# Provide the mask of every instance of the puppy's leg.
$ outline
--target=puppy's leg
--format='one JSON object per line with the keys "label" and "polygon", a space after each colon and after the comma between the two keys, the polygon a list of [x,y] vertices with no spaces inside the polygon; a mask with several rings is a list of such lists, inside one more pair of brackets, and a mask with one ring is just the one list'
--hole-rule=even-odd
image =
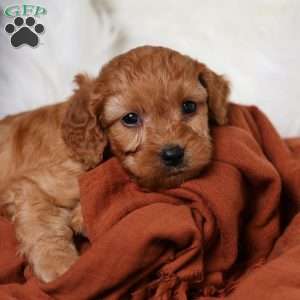
{"label": "puppy's leg", "polygon": [[80,202],[78,202],[78,203],[74,209],[73,209],[71,217],[71,223],[70,225],[71,227],[74,231],[75,232],[79,234],[85,235],[84,222],[82,214],[82,211]]}
{"label": "puppy's leg", "polygon": [[37,277],[46,282],[51,281],[68,270],[71,265],[77,260],[78,254],[72,239],[73,233],[69,226],[71,219],[70,213],[68,209],[55,206],[50,196],[43,192],[36,183],[27,178],[23,178],[13,183],[5,193],[8,197],[13,198],[8,202],[15,202],[15,214],[14,219],[16,226],[16,231],[17,237],[20,242],[20,252],[25,255],[32,266],[33,270]]}

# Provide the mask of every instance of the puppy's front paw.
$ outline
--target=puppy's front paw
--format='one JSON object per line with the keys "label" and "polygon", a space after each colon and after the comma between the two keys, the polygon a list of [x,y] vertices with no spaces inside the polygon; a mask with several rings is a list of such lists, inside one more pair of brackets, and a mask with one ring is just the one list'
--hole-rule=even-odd
{"label": "puppy's front paw", "polygon": [[41,280],[46,283],[54,280],[65,273],[78,258],[78,255],[75,249],[69,249],[71,250],[64,253],[60,252],[56,253],[50,251],[41,255],[33,260],[32,264],[35,275]]}
{"label": "puppy's front paw", "polygon": [[83,218],[81,206],[82,205],[78,204],[73,211],[71,217],[71,223],[70,225],[73,230],[77,233],[85,235],[84,221]]}

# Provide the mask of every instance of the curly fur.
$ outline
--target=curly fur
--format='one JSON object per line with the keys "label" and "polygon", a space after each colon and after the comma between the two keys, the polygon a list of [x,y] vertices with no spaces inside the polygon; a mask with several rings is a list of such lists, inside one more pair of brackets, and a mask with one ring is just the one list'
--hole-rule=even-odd
{"label": "curly fur", "polygon": [[[168,48],[146,46],[137,48],[117,57],[103,67],[98,77],[93,79],[85,75],[77,75],[76,80],[78,88],[68,101],[8,117],[0,121],[0,198],[1,212],[15,221],[17,236],[20,242],[20,252],[26,256],[31,264],[36,275],[44,281],[51,281],[66,271],[77,258],[78,254],[72,242],[73,231],[80,232],[84,231],[79,200],[78,176],[86,170],[94,167],[102,161],[104,149],[110,149],[111,153],[117,157],[128,172],[144,189],[160,189],[177,186],[185,180],[197,176],[210,161],[212,146],[209,131],[210,120],[220,125],[226,124],[227,101],[229,90],[227,80],[209,70],[205,65]],[[185,149],[185,160],[180,168],[167,168],[161,161],[159,154],[164,146],[170,144],[178,144]],[[142,126],[135,128],[128,128],[122,125],[121,119],[124,114],[133,111],[139,113],[143,119]],[[180,109],[183,101],[191,98],[198,103],[198,110],[190,116],[182,116]]]}

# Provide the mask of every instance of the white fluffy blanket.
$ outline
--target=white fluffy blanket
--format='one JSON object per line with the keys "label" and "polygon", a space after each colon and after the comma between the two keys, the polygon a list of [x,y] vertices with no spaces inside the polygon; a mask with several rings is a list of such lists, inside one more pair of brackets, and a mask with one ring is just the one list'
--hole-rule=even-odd
{"label": "white fluffy blanket", "polygon": [[[0,117],[6,115],[64,99],[71,93],[73,76],[78,72],[84,71],[95,75],[104,62],[111,57],[132,47],[144,44],[162,45],[174,48],[201,60],[218,72],[226,74],[232,83],[232,99],[239,102],[257,104],[267,113],[283,135],[300,135],[300,86],[299,82],[300,58],[300,41],[299,37],[300,25],[300,2],[296,0],[257,0],[249,1],[229,0],[225,1],[211,0],[160,1],[146,0],[93,0],[32,1],[28,4],[39,4],[46,7],[48,11],[47,16],[39,18],[47,30],[41,37],[41,45],[34,49],[26,46],[16,49],[11,47],[7,33],[2,28],[12,20],[1,15],[0,23]],[[1,8],[21,2],[15,1],[1,0]]]}

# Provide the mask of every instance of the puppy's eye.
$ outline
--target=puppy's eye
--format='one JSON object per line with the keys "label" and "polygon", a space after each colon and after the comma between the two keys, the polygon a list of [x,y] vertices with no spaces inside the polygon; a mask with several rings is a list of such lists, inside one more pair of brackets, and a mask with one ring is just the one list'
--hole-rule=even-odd
{"label": "puppy's eye", "polygon": [[197,110],[197,104],[193,101],[190,100],[183,102],[182,107],[182,111],[184,114],[188,114],[193,113]]}
{"label": "puppy's eye", "polygon": [[135,127],[139,125],[140,125],[141,121],[140,116],[139,118],[138,114],[132,112],[127,114],[122,118],[122,123],[127,127]]}

